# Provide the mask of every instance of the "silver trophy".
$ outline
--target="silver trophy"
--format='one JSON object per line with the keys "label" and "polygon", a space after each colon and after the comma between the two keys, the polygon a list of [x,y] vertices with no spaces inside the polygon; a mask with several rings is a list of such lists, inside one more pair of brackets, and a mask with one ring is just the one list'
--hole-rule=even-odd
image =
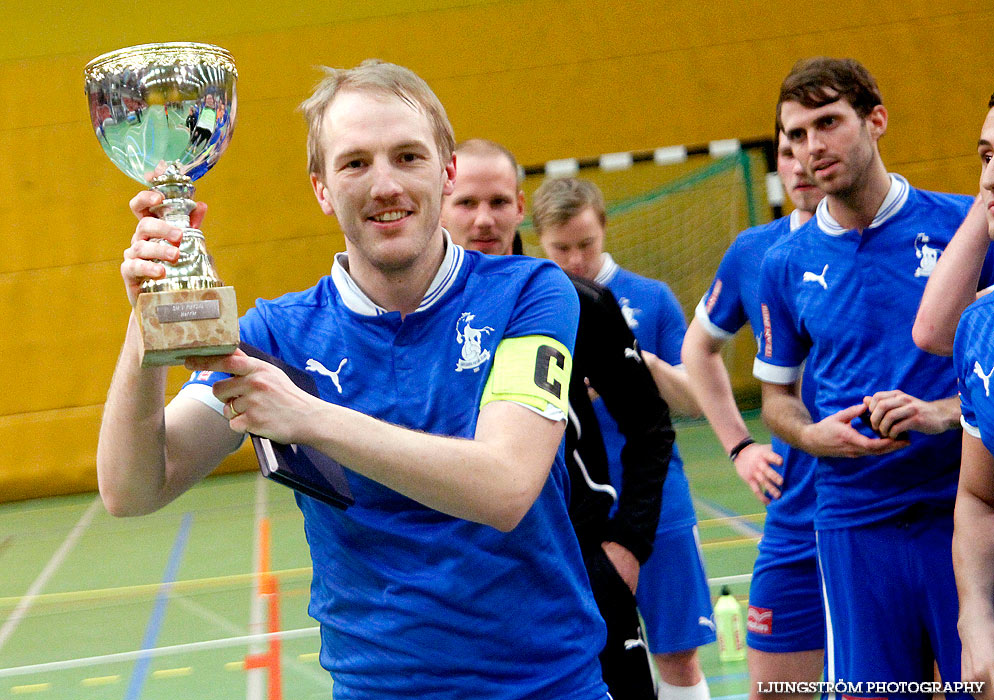
{"label": "silver trophy", "polygon": [[190,227],[190,214],[194,208],[193,183],[215,164],[228,145],[234,128],[237,101],[235,87],[237,75],[231,54],[219,47],[206,44],[175,42],[128,47],[98,57],[86,64],[84,75],[92,126],[107,156],[129,177],[165,195],[158,215],[184,231],[177,263],[162,262],[167,270],[165,279],[144,281],[136,306],[144,345],[142,366],[181,364],[186,356],[230,354],[238,345],[237,307],[233,288],[222,285],[206,247],[202,231]]}

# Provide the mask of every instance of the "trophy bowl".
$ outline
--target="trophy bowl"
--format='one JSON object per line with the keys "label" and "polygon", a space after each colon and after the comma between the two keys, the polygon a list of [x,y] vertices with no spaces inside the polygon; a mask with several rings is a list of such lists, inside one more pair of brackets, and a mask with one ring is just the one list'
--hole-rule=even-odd
{"label": "trophy bowl", "polygon": [[207,44],[174,42],[142,45],[117,50],[97,57],[86,65],[84,73],[91,120],[97,137],[107,156],[126,174],[145,186],[149,186],[170,166],[195,181],[215,164],[228,145],[233,131],[237,103],[235,86],[237,74],[232,57],[225,49]]}
{"label": "trophy bowl", "polygon": [[222,285],[206,247],[202,231],[190,227],[189,215],[195,207],[193,182],[212,168],[229,144],[234,127],[237,101],[235,87],[237,74],[232,57],[225,49],[207,44],[177,42],[131,46],[99,56],[85,65],[84,76],[91,122],[97,138],[110,160],[130,178],[163,194],[164,198],[156,214],[184,231],[177,262],[158,261],[166,267],[166,278],[143,281],[135,309],[141,324],[143,347],[142,366],[181,364],[186,356],[230,354],[238,344],[237,311],[233,288]]}

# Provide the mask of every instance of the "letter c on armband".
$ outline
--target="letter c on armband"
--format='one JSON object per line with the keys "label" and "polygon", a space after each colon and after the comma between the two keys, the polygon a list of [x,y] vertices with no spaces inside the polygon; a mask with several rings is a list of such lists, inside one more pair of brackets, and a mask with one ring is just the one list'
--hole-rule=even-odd
{"label": "letter c on armband", "polygon": [[537,351],[534,378],[536,386],[549,392],[557,398],[562,398],[562,383],[549,375],[553,359],[557,368],[561,370],[565,369],[566,357],[562,352],[548,345],[541,345]]}

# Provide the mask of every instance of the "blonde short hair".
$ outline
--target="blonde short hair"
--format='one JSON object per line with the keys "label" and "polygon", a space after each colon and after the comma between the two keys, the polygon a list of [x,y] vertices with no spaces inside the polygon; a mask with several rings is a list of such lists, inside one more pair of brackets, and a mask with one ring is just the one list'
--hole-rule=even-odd
{"label": "blonde short hair", "polygon": [[367,59],[355,68],[347,69],[321,68],[327,75],[316,87],[310,97],[299,106],[308,124],[307,152],[309,173],[323,175],[325,166],[324,155],[321,145],[323,118],[329,106],[340,92],[349,90],[374,92],[397,97],[428,117],[439,154],[443,164],[450,160],[455,146],[454,133],[443,106],[426,82],[409,69],[377,59]]}
{"label": "blonde short hair", "polygon": [[533,194],[532,222],[540,236],[547,226],[562,225],[589,207],[593,209],[602,226],[606,226],[606,218],[604,198],[599,188],[591,182],[577,178],[567,177],[563,178],[547,178]]}

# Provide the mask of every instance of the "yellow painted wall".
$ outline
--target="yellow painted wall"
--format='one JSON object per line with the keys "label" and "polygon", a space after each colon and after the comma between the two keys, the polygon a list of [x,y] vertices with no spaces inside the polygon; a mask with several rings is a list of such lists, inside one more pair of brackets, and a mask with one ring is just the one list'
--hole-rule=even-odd
{"label": "yellow painted wall", "polygon": [[[204,228],[224,281],[236,286],[242,311],[255,299],[309,286],[330,267],[331,254],[343,246],[337,226],[316,209],[305,174],[304,127],[295,108],[318,78],[314,65],[350,66],[371,55],[408,65],[428,80],[447,107],[458,137],[485,136],[506,143],[524,162],[768,134],[779,81],[796,59],[815,54],[850,55],[862,60],[879,79],[892,120],[882,145],[886,163],[920,186],[968,193],[976,190],[976,138],[994,82],[993,8],[980,0],[883,0],[873,3],[842,0],[813,7],[751,0],[706,4],[686,0],[610,2],[567,0],[334,0],[322,3],[192,0],[157,3],[114,0],[65,3],[8,0],[0,6],[0,212],[0,500],[94,488],[94,458],[100,410],[129,313],[116,267],[134,229],[126,204],[136,187],[106,159],[91,132],[82,87],[82,66],[100,53],[131,44],[177,39],[221,44],[234,54],[240,75],[238,123],[232,147],[197,190],[212,208]],[[254,459],[243,450],[227,466],[251,469]],[[184,374],[177,369],[170,388],[176,390]]]}

